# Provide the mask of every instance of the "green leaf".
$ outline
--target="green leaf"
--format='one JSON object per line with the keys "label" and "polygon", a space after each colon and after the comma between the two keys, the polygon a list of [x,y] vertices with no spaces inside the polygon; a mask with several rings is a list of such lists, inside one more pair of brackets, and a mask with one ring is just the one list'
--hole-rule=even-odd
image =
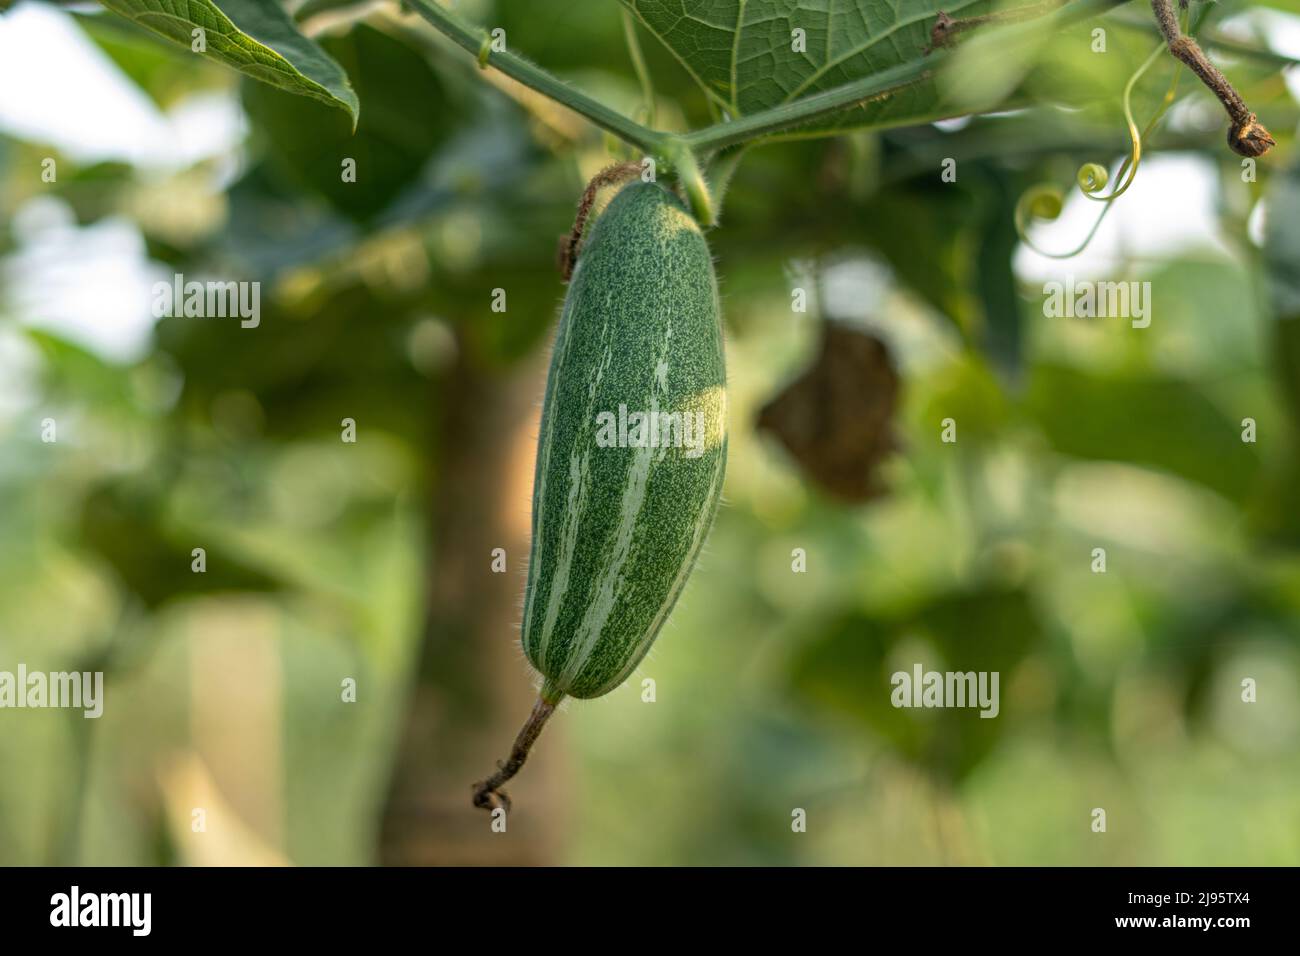
{"label": "green leaf", "polygon": [[1160,375],[1137,377],[1125,374],[1095,374],[1061,365],[1042,364],[1035,369],[1029,388],[1028,408],[1055,450],[1080,459],[1127,462],[1162,470],[1209,488],[1234,501],[1244,501],[1254,488],[1261,463],[1255,446],[1241,441],[1239,425],[1191,382]]}
{"label": "green leaf", "polygon": [[105,7],[166,38],[192,49],[195,28],[204,30],[206,50],[204,54],[262,82],[332,105],[349,113],[355,127],[360,105],[343,69],[314,42],[301,34],[276,0],[220,0],[220,4],[207,0],[100,0]]}
{"label": "green leaf", "polygon": [[1264,253],[1272,301],[1276,315],[1285,318],[1300,317],[1300,165],[1275,178],[1268,193]]}
{"label": "green leaf", "polygon": [[[256,131],[256,142],[267,147],[267,154],[278,174],[328,199],[332,207],[357,221],[371,220],[419,176],[429,158],[450,133],[457,115],[444,87],[422,53],[407,42],[360,23],[344,35],[324,38],[321,45],[333,61],[347,65],[368,105],[365,117],[351,129],[339,113],[259,84],[244,83],[243,102]],[[353,180],[343,181],[342,160],[353,159],[357,170]]]}
{"label": "green leaf", "polygon": [[102,10],[93,9],[87,13],[74,15],[77,24],[117,67],[158,105],[165,110],[196,91],[225,81],[226,73],[215,63],[207,70],[196,69],[187,49],[183,50],[170,43],[162,44],[149,32],[122,17],[105,15]]}
{"label": "green leaf", "polygon": [[983,324],[979,340],[982,349],[1005,382],[1015,385],[1018,381],[1023,367],[1023,325],[1012,260],[1019,241],[1014,219],[1016,199],[1012,177],[992,164],[980,164],[978,169],[986,178],[985,213],[980,222],[975,284],[983,309]]}
{"label": "green leaf", "polygon": [[1005,708],[1011,674],[1024,658],[1042,642],[1045,630],[1028,591],[993,587],[966,591],[961,590],[930,595],[915,607],[881,614],[850,610],[821,623],[819,634],[802,645],[790,664],[791,691],[819,711],[838,716],[885,741],[898,754],[944,779],[957,780],[969,773],[995,747],[1006,724],[1006,719],[982,719],[977,708],[929,709],[895,708],[891,700],[892,674],[918,662],[925,670],[998,672],[1001,704]]}
{"label": "green leaf", "polygon": [[169,524],[164,515],[164,493],[161,489],[112,478],[89,489],[82,503],[78,526],[80,545],[109,562],[123,585],[151,609],[169,600],[217,591],[246,591],[275,592],[283,587],[280,581],[224,549],[205,543],[208,565],[207,573],[197,574],[192,571],[192,540]]}
{"label": "green leaf", "polygon": [[[981,0],[953,3],[936,0],[695,0],[621,0],[649,30],[667,46],[697,80],[714,103],[735,118],[796,100],[922,58],[940,9],[958,17],[983,12],[989,5]],[[800,135],[823,134],[851,128],[895,126],[943,118],[963,111],[941,95],[933,80],[923,80],[884,98],[797,131]],[[794,30],[802,29],[806,52],[794,52]]]}

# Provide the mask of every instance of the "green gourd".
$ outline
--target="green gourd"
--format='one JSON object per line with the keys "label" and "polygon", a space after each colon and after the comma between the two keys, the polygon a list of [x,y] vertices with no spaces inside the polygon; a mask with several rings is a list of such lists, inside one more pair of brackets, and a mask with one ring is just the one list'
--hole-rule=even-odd
{"label": "green gourd", "polygon": [[653,183],[636,182],[621,189],[593,225],[577,259],[564,302],[546,386],[535,471],[531,552],[522,628],[523,651],[544,679],[539,699],[512,752],[495,776],[476,785],[475,804],[489,808],[508,803],[498,788],[519,769],[541,727],[563,697],[594,698],[619,686],[645,656],[681,593],[714,518],[720,498],[726,462],[726,381],[717,286],[711,256],[699,226],[675,196]]}

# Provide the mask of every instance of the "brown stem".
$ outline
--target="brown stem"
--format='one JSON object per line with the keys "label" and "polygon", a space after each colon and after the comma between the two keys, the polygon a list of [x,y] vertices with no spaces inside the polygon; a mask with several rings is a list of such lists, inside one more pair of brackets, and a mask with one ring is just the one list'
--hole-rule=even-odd
{"label": "brown stem", "polygon": [[593,207],[598,191],[605,186],[615,184],[630,178],[642,170],[642,161],[628,161],[611,165],[603,169],[589,182],[580,199],[572,231],[562,240],[558,264],[562,277],[566,281],[571,277],[573,268],[576,261],[586,222]]}
{"label": "brown stem", "polygon": [[1208,59],[1194,39],[1182,33],[1171,0],[1151,0],[1156,22],[1168,45],[1170,53],[1188,66],[1221,101],[1231,121],[1227,144],[1238,154],[1249,157],[1264,155],[1275,143],[1273,137],[1248,108],[1242,98],[1228,80]]}
{"label": "brown stem", "polygon": [[556,703],[549,702],[543,697],[539,697],[528,719],[518,734],[507,760],[498,764],[498,769],[492,776],[474,785],[473,805],[490,811],[501,806],[509,813],[511,805],[510,797],[499,788],[514,777],[523,766],[534,744],[548,719],[555,711]]}

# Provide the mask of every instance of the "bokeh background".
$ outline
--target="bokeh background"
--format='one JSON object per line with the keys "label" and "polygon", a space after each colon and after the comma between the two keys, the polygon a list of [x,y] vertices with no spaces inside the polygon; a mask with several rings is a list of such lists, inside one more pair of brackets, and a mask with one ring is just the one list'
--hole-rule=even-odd
{"label": "bokeh background", "polygon": [[[517,647],[536,421],[561,286],[554,255],[582,187],[620,148],[580,119],[476,65],[394,4],[312,4],[299,19],[347,69],[363,105],[355,138],[341,112],[239,78],[95,8],[20,1],[0,16],[0,670],[104,670],[108,700],[98,722],[62,711],[0,711],[0,864],[455,863],[740,864],[1295,864],[1300,858],[1300,194],[1295,141],[1300,7],[1219,2],[1206,25],[1241,45],[1221,61],[1280,142],[1247,183],[1213,99],[1187,76],[1130,189],[1082,256],[1060,262],[1033,253],[1017,236],[1012,211],[1023,190],[1044,182],[1068,189],[1062,217],[1032,230],[1039,246],[1065,250],[1086,234],[1098,209],[1070,187],[1080,162],[1114,163],[1128,149],[1118,94],[1155,41],[1140,3],[1116,12],[1105,57],[1078,46],[1044,53],[1021,87],[1039,107],[916,127],[760,145],[743,158],[712,241],[725,303],[732,432],[725,505],[680,607],[634,679],[604,699],[565,706],[516,784],[508,833],[493,835],[468,790],[503,754],[531,705],[535,683]],[[830,496],[756,419],[812,363],[828,319],[877,337],[900,380],[891,454],[871,463],[886,491],[862,503]],[[514,48],[630,115],[644,108],[616,2],[460,2],[465,19],[504,27]],[[1001,671],[1001,716],[890,708],[888,674],[919,661],[932,668]],[[174,274],[262,282],[262,324],[151,316],[151,285]],[[1152,282],[1152,325],[1044,317],[1043,282],[1067,276]],[[661,127],[708,123],[705,98],[669,53],[643,32]],[[1139,120],[1151,114],[1175,69],[1162,59],[1136,91]],[[342,156],[358,158],[359,183],[338,181]],[[192,548],[207,549],[207,573],[190,572]],[[492,548],[506,548],[508,573],[491,572]],[[942,159],[958,160],[957,183],[941,182]],[[342,419],[357,421],[356,444],[340,441]],[[1257,681],[1258,702],[1240,701],[1244,677]],[[938,440],[946,417],[957,421],[957,443]],[[792,549],[807,551],[807,572],[791,573]],[[807,810],[807,833],[791,832],[793,809]],[[57,421],[57,443],[40,441],[44,418]],[[791,311],[793,289],[809,292],[808,311]],[[57,160],[57,182],[41,181],[43,159]],[[1258,441],[1242,442],[1242,419],[1257,422]]]}

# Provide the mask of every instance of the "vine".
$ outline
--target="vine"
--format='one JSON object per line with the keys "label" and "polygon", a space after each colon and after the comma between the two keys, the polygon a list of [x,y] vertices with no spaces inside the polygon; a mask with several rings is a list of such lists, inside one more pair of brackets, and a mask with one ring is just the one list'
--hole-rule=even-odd
{"label": "vine", "polygon": [[[1142,155],[1142,138],[1149,134],[1172,100],[1173,84],[1161,107],[1143,131],[1139,132],[1133,119],[1131,108],[1131,91],[1134,83],[1154,60],[1154,56],[1149,58],[1130,79],[1124,95],[1124,109],[1131,136],[1131,151],[1121,164],[1116,176],[1124,178],[1122,183],[1105,196],[1096,195],[1110,180],[1104,165],[1089,162],[1080,167],[1077,180],[1081,192],[1088,198],[1105,204],[1091,228],[1079,245],[1067,252],[1053,253],[1039,247],[1028,235],[1027,222],[1030,217],[1052,220],[1058,216],[1061,208],[1059,194],[1054,212],[1046,215],[1040,199],[1035,209],[1035,190],[1027,191],[1018,203],[1015,212],[1015,223],[1017,232],[1023,242],[1037,253],[1050,258],[1070,258],[1082,252],[1092,241],[1113,204],[1132,184]],[[1163,52],[1163,46],[1156,50],[1156,54]]]}
{"label": "vine", "polygon": [[1118,183],[1108,194],[1099,195],[1111,178],[1105,167],[1095,162],[1081,165],[1076,178],[1081,193],[1088,199],[1103,203],[1104,207],[1079,245],[1067,252],[1055,253],[1047,251],[1035,244],[1028,234],[1029,219],[1055,220],[1062,209],[1059,192],[1054,206],[1044,203],[1043,197],[1051,187],[1039,186],[1025,192],[1015,208],[1015,225],[1018,235],[1025,244],[1039,254],[1049,258],[1062,259],[1078,255],[1091,243],[1115,201],[1127,191],[1134,182],[1143,154],[1143,140],[1148,137],[1174,100],[1182,71],[1175,71],[1160,105],[1143,130],[1139,131],[1132,111],[1132,94],[1137,83],[1167,48],[1163,42],[1154,49],[1127,81],[1122,97],[1123,109],[1131,144],[1129,155],[1123,159],[1116,175]]}

